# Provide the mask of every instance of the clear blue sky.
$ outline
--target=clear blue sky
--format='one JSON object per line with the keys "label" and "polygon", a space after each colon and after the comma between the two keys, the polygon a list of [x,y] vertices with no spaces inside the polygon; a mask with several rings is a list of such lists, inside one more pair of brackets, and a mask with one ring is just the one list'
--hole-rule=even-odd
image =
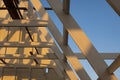
{"label": "clear blue sky", "polygon": [[[119,17],[116,13],[105,0],[71,0],[71,6],[70,10],[71,14],[78,23],[83,30],[89,38],[93,44],[99,52],[120,52],[120,20],[120,15]],[[85,68],[88,73],[89,73],[92,80],[96,80],[97,78],[97,76],[91,68],[87,61],[88,60],[81,60],[81,62]],[[59,20],[58,20],[56,16],[52,16],[55,14],[51,11],[49,13],[52,17],[54,21],[58,27],[58,28],[62,35],[62,25]],[[71,47],[74,52],[80,52],[80,51],[74,43],[72,39],[69,36],[69,43]],[[117,75],[120,80],[120,69],[118,70],[117,70],[115,74]],[[106,60],[109,66],[112,62],[112,60]],[[48,4],[43,4],[46,6],[48,6]],[[45,0],[40,0],[43,1]]]}
{"label": "clear blue sky", "polygon": [[114,11],[108,4],[105,0],[71,0],[71,13],[74,17],[78,23],[85,32],[94,45],[97,49],[98,51],[103,52],[120,52],[120,36],[119,38],[120,30],[120,16],[117,15]]}

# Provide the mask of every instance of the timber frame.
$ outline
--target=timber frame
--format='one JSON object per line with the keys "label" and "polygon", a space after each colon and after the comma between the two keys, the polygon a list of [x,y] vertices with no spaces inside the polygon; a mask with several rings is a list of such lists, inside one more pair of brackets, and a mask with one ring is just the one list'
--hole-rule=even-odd
{"label": "timber frame", "polygon": [[[70,13],[70,0],[47,0],[47,1],[50,6],[51,7],[44,7],[40,0],[1,0],[0,3],[0,15],[0,28],[0,41],[0,79],[3,80],[8,80],[9,78],[13,80],[33,80],[31,79],[38,80],[80,80],[78,79],[85,80],[91,80],[90,76],[89,75],[84,68],[79,60],[80,59],[87,59],[89,63],[92,67],[98,76],[98,80],[118,80],[116,76],[115,76],[113,72],[118,68],[120,67],[120,53],[99,53],[88,38],[84,32],[78,24],[74,19]],[[63,37],[60,33],[55,24],[48,13],[47,10],[51,10],[55,12],[57,16],[63,25]],[[81,53],[74,53],[71,49],[68,44],[68,35],[70,35],[75,42],[78,47],[81,51]],[[116,2],[119,0],[107,0],[107,1],[120,16],[120,3]],[[106,64],[105,59],[114,59],[114,62],[109,66]],[[78,37],[77,35],[82,35]],[[103,66],[98,66],[101,65]]]}

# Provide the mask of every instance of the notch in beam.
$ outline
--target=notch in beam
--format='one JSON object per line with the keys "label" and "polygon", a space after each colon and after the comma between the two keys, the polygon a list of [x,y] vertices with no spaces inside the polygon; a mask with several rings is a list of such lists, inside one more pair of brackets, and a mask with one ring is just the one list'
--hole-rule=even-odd
{"label": "notch in beam", "polygon": [[69,14],[70,6],[70,0],[63,0],[63,10],[65,14]]}
{"label": "notch in beam", "polygon": [[115,11],[120,17],[120,0],[106,0]]}

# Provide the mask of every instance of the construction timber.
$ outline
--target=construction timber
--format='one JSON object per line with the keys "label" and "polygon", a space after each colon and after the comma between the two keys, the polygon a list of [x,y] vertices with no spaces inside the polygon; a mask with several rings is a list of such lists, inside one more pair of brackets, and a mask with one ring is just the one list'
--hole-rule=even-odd
{"label": "construction timber", "polygon": [[[79,59],[87,59],[89,63],[92,67],[98,76],[98,80],[118,80],[114,73],[113,73],[119,66],[120,68],[120,53],[99,53],[88,38],[84,32],[78,24],[74,19],[70,13],[70,0],[47,0],[47,3],[51,6],[49,7],[44,7],[40,0],[0,0],[0,80],[80,80],[91,80],[90,76],[89,75],[84,68],[80,62]],[[62,22],[63,26],[63,35],[61,35],[55,24],[48,13],[47,10],[51,10],[55,12],[60,21]],[[77,45],[78,47],[81,51],[81,53],[74,53],[71,49],[68,44],[68,35],[70,35]],[[107,1],[120,16],[120,0],[107,0]],[[109,66],[106,64],[105,59],[114,59],[114,62]],[[78,35],[82,35],[80,36],[78,38]],[[98,66],[101,65],[103,66]]]}

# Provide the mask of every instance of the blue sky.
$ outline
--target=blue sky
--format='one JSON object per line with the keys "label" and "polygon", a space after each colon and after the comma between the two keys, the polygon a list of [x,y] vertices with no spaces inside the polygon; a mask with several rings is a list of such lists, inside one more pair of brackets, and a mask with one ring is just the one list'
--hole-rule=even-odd
{"label": "blue sky", "polygon": [[[97,49],[98,51],[103,52],[120,52],[120,41],[119,43],[120,39],[119,35],[120,33],[120,15],[119,17],[105,0],[71,0],[71,13],[75,19],[81,27],[85,32],[94,45]],[[74,51],[77,51],[75,48]]]}
{"label": "blue sky", "polygon": [[[120,16],[117,15],[117,14],[110,6],[105,0],[71,0],[71,4],[70,11],[71,14],[78,23],[83,30],[89,38],[93,44],[99,52],[119,52],[120,54],[120,36],[119,38],[120,30]],[[97,76],[94,71],[91,67],[87,60],[80,60],[80,61],[85,68],[88,73],[90,76],[92,80],[96,80],[97,78]],[[56,17],[54,12],[53,11],[49,11],[49,14],[52,18],[55,23],[58,27],[58,28],[62,35],[63,28],[61,23],[57,17]],[[69,44],[71,48],[74,52],[80,52],[80,51],[77,47],[74,42],[69,35]],[[115,73],[120,80],[120,69],[115,72]],[[107,64],[110,65],[113,61],[114,60],[106,60]],[[46,0],[40,0],[44,2],[44,6],[48,6],[50,5],[46,4]]]}

